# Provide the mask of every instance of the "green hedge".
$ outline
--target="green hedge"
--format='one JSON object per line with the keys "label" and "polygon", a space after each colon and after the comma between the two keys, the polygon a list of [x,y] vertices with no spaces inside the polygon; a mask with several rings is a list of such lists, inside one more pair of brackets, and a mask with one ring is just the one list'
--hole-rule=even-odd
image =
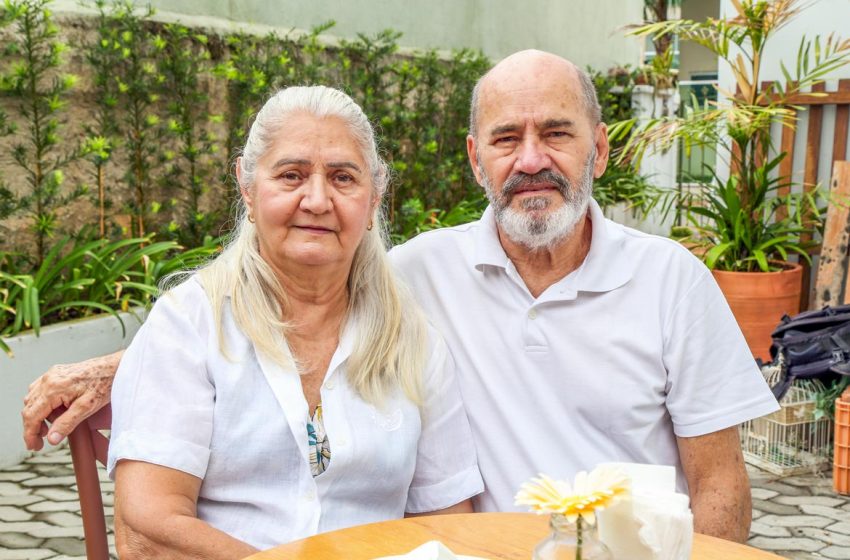
{"label": "green hedge", "polygon": [[[98,12],[80,44],[65,44],[49,10],[50,0],[12,0],[3,7],[2,21],[12,37],[0,59],[2,105],[9,117],[0,116],[0,133],[9,131],[4,125],[17,121],[13,159],[2,164],[7,184],[0,191],[0,218],[24,218],[35,238],[5,249],[22,250],[27,241],[36,251],[25,251],[37,267],[49,250],[56,233],[78,235],[60,222],[61,208],[73,203],[100,225],[94,233],[111,238],[156,234],[191,247],[200,244],[207,233],[217,234],[226,222],[236,191],[228,174],[230,162],[243,141],[251,117],[273,90],[290,85],[320,83],[341,87],[360,103],[378,128],[385,153],[396,175],[388,197],[387,212],[397,239],[423,227],[408,220],[421,218],[411,207],[450,208],[480,194],[466,163],[465,146],[469,98],[474,82],[490,65],[482,54],[463,50],[442,58],[435,50],[409,55],[399,54],[398,33],[387,31],[327,47],[318,38],[334,24],[330,22],[305,35],[211,34],[177,24],[160,24],[127,0],[114,3],[98,0],[92,5]],[[69,60],[82,61],[81,81],[68,73]],[[85,114],[70,110],[73,102],[92,106]],[[73,184],[65,178],[85,173],[87,177]],[[78,141],[70,131],[84,129],[85,138]]]}

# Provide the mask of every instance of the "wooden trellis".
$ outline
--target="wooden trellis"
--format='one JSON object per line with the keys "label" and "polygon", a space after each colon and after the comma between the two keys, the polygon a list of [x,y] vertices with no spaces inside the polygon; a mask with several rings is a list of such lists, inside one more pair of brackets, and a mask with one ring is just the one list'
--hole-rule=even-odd
{"label": "wooden trellis", "polygon": [[[836,162],[843,162],[848,159],[848,126],[850,122],[850,79],[841,79],[836,91],[828,91],[822,82],[811,89],[820,95],[800,94],[789,99],[790,119],[796,119],[797,108],[804,109],[808,116],[804,147],[805,153],[802,186],[804,192],[811,192],[818,185],[819,162],[822,146],[822,133],[825,107],[835,105],[835,121],[830,162],[834,169]],[[828,303],[835,304],[842,301],[847,264],[847,232],[840,233],[848,227],[847,205],[850,205],[850,186],[845,184],[850,176],[846,172],[838,178],[834,170],[831,184],[832,198],[840,203],[831,205],[827,221],[832,217],[833,226],[825,232],[822,248],[816,247],[812,254],[825,253],[820,260],[815,298],[812,307],[819,307]],[[791,126],[783,126],[781,132],[780,151],[788,154],[779,164],[779,176],[788,177],[792,176],[795,148],[795,129]],[[801,308],[806,310],[809,306],[810,272],[806,266]],[[844,272],[836,289],[834,277],[839,270]],[[780,188],[780,194],[787,194],[791,187],[787,185]],[[821,267],[826,267],[826,272],[821,272]]]}

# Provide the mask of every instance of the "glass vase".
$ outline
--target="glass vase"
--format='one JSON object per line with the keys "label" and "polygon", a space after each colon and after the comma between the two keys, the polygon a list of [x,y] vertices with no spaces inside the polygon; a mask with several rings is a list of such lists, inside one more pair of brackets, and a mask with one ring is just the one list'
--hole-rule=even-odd
{"label": "glass vase", "polygon": [[532,560],[613,560],[613,556],[598,536],[598,532],[595,525],[591,525],[580,516],[573,522],[568,521],[564,515],[552,514],[550,520],[551,534],[536,546],[532,556]]}

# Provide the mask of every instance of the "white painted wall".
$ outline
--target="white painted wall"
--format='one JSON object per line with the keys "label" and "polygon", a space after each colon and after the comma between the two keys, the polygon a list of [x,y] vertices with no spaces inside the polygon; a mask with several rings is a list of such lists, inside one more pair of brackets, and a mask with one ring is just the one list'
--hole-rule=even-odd
{"label": "white painted wall", "polygon": [[30,383],[54,364],[70,363],[109,353],[127,347],[141,324],[142,310],[136,315],[121,313],[127,335],[122,337],[122,331],[118,320],[111,316],[103,316],[62,323],[42,328],[39,338],[29,333],[5,339],[14,352],[12,359],[0,350],[0,467],[17,464],[30,453],[25,449],[22,437],[21,408]]}
{"label": "white painted wall", "polygon": [[[598,69],[606,69],[615,64],[638,64],[642,45],[636,38],[625,38],[621,26],[641,21],[643,3],[639,0],[528,0],[521,2],[509,0],[315,0],[308,2],[301,0],[151,0],[151,4],[163,19],[177,18],[188,24],[222,26],[233,29],[244,28],[248,25],[269,26],[283,30],[308,30],[329,20],[335,20],[338,24],[329,32],[336,37],[353,38],[359,33],[372,34],[390,28],[405,33],[399,44],[408,47],[447,50],[465,48],[480,49],[491,59],[498,60],[515,51],[530,48],[539,48],[564,56],[582,66],[590,65]],[[81,11],[77,0],[56,0],[56,12]]]}

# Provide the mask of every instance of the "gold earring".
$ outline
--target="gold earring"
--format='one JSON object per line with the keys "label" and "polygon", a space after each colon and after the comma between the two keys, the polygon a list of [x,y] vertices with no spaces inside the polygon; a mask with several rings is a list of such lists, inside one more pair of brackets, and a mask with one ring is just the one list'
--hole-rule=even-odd
{"label": "gold earring", "polygon": [[249,218],[247,218],[250,223],[255,223],[255,219],[253,213],[251,212],[249,212],[248,217]]}
{"label": "gold earring", "polygon": [[371,219],[370,220],[370,221],[366,229],[368,230],[366,231],[371,231],[373,228],[373,223]]}

